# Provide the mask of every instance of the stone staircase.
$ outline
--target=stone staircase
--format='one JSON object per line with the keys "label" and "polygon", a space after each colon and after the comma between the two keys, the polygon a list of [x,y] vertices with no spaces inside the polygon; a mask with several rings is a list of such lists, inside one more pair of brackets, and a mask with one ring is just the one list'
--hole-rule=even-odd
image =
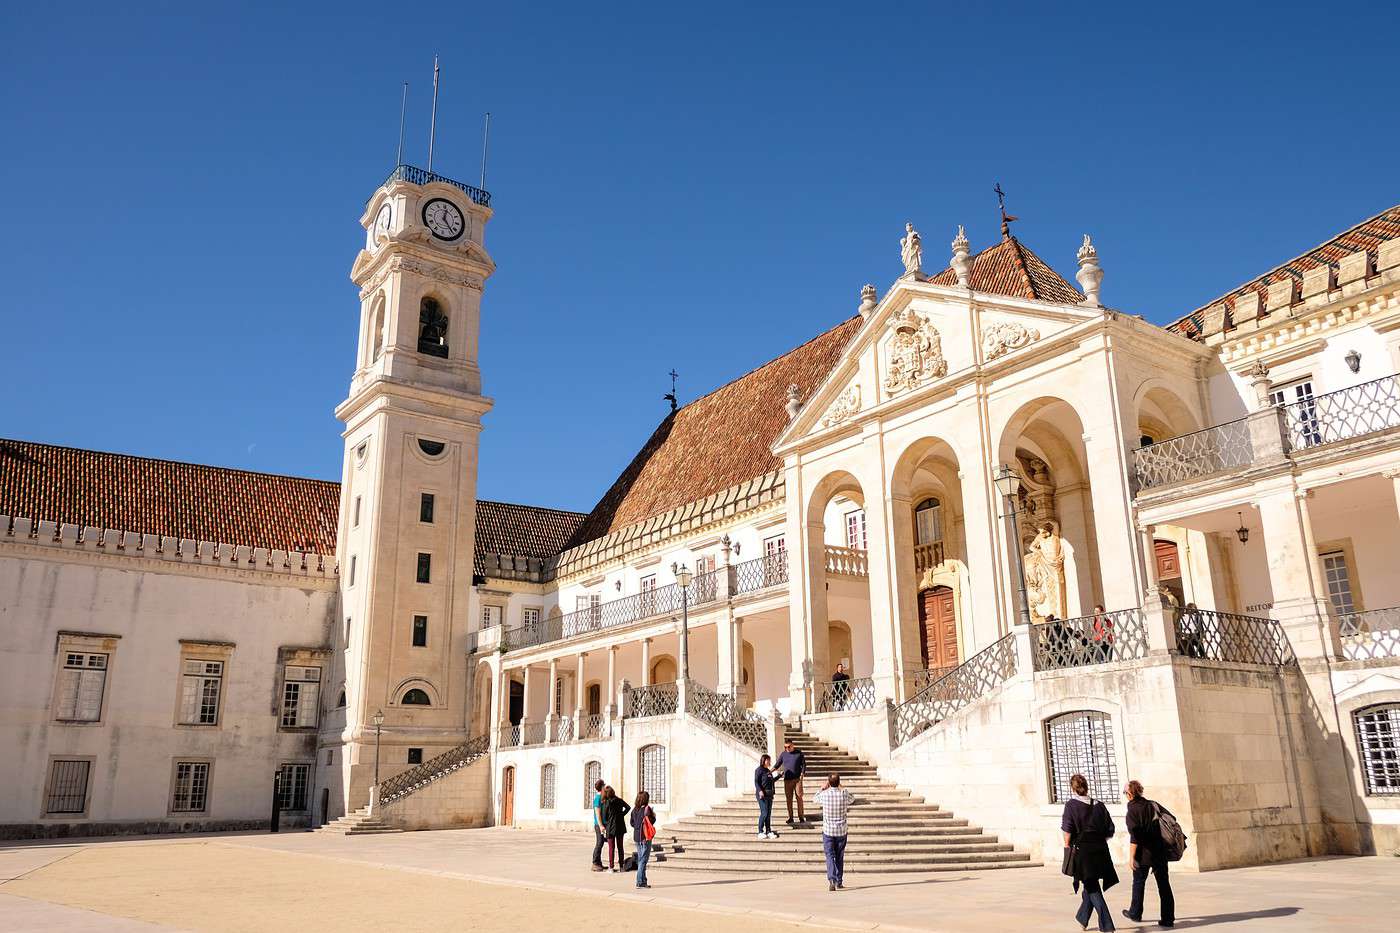
{"label": "stone staircase", "polygon": [[367,806],[319,827],[314,832],[345,835],[354,835],[396,833],[404,831],[387,823],[378,816],[371,816]]}
{"label": "stone staircase", "polygon": [[788,827],[782,785],[779,779],[773,814],[774,827],[781,838],[767,841],[756,837],[757,804],[749,793],[674,824],[658,826],[658,860],[675,869],[759,874],[794,873],[821,873],[825,864],[821,839],[821,810],[810,800],[828,773],[837,772],[844,787],[856,796],[848,817],[850,841],[844,862],[849,873],[940,872],[1030,867],[1038,863],[975,826],[879,778],[874,766],[797,729],[787,728],[786,733],[806,756],[808,772],[805,785],[808,822]]}

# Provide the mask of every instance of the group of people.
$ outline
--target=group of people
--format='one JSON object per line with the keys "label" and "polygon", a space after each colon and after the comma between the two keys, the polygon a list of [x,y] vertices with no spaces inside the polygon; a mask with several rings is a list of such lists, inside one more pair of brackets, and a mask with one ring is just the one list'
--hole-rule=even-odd
{"label": "group of people", "polygon": [[[656,818],[654,810],[649,804],[649,792],[640,791],[631,806],[600,778],[595,782],[592,806],[595,841],[592,857],[592,871],[629,872],[624,847],[624,839],[630,830],[634,844],[635,885],[639,888],[649,888],[646,872],[656,831]],[[608,862],[606,868],[602,862],[602,852],[606,843]]]}
{"label": "group of people", "polygon": [[[776,839],[779,835],[772,830],[771,816],[776,794],[776,778],[782,776],[787,809],[787,825],[791,827],[806,821],[803,793],[803,781],[806,769],[805,755],[788,738],[776,762],[767,754],[762,755],[754,774],[755,795],[759,810],[757,836],[761,839]],[[855,798],[850,792],[840,787],[840,774],[833,773],[827,777],[814,799],[823,810],[822,835],[829,891],[843,889],[844,873],[844,857],[848,833],[847,813]],[[796,817],[794,821],[794,799],[796,803]]]}
{"label": "group of people", "polygon": [[[1082,896],[1076,919],[1084,930],[1096,912],[1099,931],[1113,931],[1115,927],[1103,892],[1120,881],[1107,842],[1115,833],[1115,825],[1103,802],[1088,795],[1088,783],[1083,775],[1075,774],[1070,779],[1071,798],[1066,802],[1061,823],[1065,846],[1064,873],[1073,878],[1074,889]],[[1140,922],[1143,916],[1146,881],[1149,874],[1155,877],[1160,901],[1159,927],[1174,927],[1175,907],[1168,869],[1172,854],[1163,833],[1163,817],[1172,815],[1154,801],[1145,798],[1142,783],[1130,779],[1123,792],[1127,801],[1126,826],[1130,835],[1129,858],[1133,881],[1131,903],[1122,916],[1134,922]]]}

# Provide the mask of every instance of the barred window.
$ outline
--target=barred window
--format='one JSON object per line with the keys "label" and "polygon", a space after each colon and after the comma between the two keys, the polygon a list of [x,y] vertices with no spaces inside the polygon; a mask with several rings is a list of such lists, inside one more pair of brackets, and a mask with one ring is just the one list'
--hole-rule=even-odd
{"label": "barred window", "polygon": [[51,763],[48,788],[45,803],[45,814],[80,814],[85,813],[91,762],[85,760],[55,760]]}
{"label": "barred window", "polygon": [[434,494],[428,493],[422,493],[420,497],[420,521],[424,523],[434,523],[435,499]]}
{"label": "barred window", "polygon": [[55,718],[62,721],[95,722],[100,719],[105,687],[108,654],[80,652],[65,652],[65,661],[60,674]]}
{"label": "barred window", "polygon": [[1071,798],[1070,777],[1077,773],[1084,775],[1088,783],[1090,796],[1106,800],[1116,799],[1118,783],[1111,719],[1106,713],[1093,711],[1075,711],[1054,717],[1046,722],[1047,759],[1050,771],[1051,801],[1059,804]]}
{"label": "barred window", "polygon": [[546,763],[541,767],[540,776],[540,809],[545,810],[553,810],[555,806],[555,793],[556,765],[552,763]]}
{"label": "barred window", "polygon": [[207,801],[210,764],[206,762],[181,761],[176,763],[171,810],[177,812],[205,812],[207,805]]}
{"label": "barred window", "polygon": [[302,763],[298,764],[284,764],[279,767],[278,793],[280,808],[287,810],[304,810],[308,809],[307,796],[310,773],[310,764]]}
{"label": "barred window", "polygon": [[425,584],[431,582],[431,554],[421,553],[417,553],[416,582]]}
{"label": "barred window", "polygon": [[316,726],[318,720],[320,667],[308,667],[287,665],[285,669],[283,703],[281,719],[281,726],[289,728]]}
{"label": "barred window", "polygon": [[427,643],[427,634],[428,620],[427,616],[421,615],[414,615],[412,625],[412,646],[417,647],[426,647]]}
{"label": "barred window", "polygon": [[666,804],[667,798],[666,747],[654,744],[645,746],[639,750],[640,790],[648,792],[652,804]]}
{"label": "barred window", "polygon": [[602,762],[597,760],[586,762],[583,770],[584,778],[584,809],[592,809],[593,796],[596,792],[593,787],[597,781],[601,780],[602,770]]}
{"label": "barred window", "polygon": [[221,692],[222,676],[224,672],[223,662],[217,661],[187,659],[182,662],[182,674],[180,718],[181,724],[202,725],[217,725]]}
{"label": "barred window", "polygon": [[1384,796],[1400,796],[1400,704],[1386,704],[1363,709],[1354,714],[1359,754],[1367,795]]}

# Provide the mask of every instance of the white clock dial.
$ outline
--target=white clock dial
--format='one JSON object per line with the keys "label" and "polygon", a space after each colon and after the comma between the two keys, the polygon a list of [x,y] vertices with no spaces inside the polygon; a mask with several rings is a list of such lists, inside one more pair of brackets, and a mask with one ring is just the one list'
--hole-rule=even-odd
{"label": "white clock dial", "polygon": [[460,238],[464,230],[464,219],[460,211],[452,202],[439,198],[427,201],[423,209],[423,222],[434,235],[441,239],[450,241]]}
{"label": "white clock dial", "polygon": [[389,203],[385,203],[378,212],[374,225],[374,238],[376,243],[382,243],[388,236],[393,214],[392,207]]}

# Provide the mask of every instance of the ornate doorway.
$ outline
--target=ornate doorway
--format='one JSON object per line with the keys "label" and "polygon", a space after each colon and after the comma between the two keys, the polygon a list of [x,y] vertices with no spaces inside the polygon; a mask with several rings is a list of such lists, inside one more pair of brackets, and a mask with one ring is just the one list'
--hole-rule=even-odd
{"label": "ornate doorway", "polygon": [[952,667],[959,663],[954,592],[951,587],[939,585],[921,592],[919,603],[919,622],[922,660],[926,668]]}

